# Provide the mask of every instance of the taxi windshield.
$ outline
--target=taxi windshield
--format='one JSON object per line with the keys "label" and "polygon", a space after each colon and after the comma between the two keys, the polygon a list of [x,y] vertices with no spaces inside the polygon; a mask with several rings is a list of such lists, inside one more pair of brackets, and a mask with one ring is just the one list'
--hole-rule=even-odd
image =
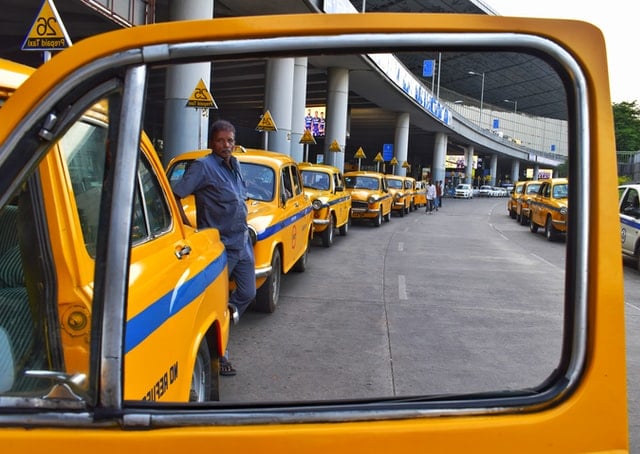
{"label": "taxi windshield", "polygon": [[388,184],[390,188],[397,189],[401,189],[403,188],[403,184],[401,180],[392,179],[388,179]]}
{"label": "taxi windshield", "polygon": [[375,190],[379,188],[379,184],[378,179],[374,177],[358,176],[346,176],[345,181],[346,187],[352,189],[368,189]]}
{"label": "taxi windshield", "polygon": [[247,186],[247,196],[249,199],[261,201],[269,201],[273,200],[275,191],[274,180],[275,182],[275,175],[273,169],[264,165],[242,162],[240,164],[243,177]]}
{"label": "taxi windshield", "polygon": [[330,190],[330,181],[329,177],[326,173],[317,171],[303,170],[302,172],[303,186],[307,188],[319,190]]}

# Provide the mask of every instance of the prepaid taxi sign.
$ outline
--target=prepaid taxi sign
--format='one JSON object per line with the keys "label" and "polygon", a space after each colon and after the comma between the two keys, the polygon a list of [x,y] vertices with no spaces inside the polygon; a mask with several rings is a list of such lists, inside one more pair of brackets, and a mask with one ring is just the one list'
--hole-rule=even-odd
{"label": "prepaid taxi sign", "polygon": [[200,79],[191,95],[187,101],[186,106],[189,107],[203,108],[216,109],[218,108],[212,96],[204,83],[203,79]]}
{"label": "prepaid taxi sign", "polygon": [[44,0],[39,12],[24,41],[22,46],[22,50],[31,51],[44,51],[61,50],[71,46],[72,44],[62,21],[57,11],[55,6],[51,0]]}

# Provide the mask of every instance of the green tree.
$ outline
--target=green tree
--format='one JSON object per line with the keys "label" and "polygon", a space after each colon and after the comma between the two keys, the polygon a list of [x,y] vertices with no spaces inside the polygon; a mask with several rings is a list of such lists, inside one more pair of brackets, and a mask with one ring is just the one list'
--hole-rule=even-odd
{"label": "green tree", "polygon": [[616,151],[635,151],[640,150],[640,107],[636,104],[637,100],[632,102],[627,102],[613,103],[613,110],[616,146]]}

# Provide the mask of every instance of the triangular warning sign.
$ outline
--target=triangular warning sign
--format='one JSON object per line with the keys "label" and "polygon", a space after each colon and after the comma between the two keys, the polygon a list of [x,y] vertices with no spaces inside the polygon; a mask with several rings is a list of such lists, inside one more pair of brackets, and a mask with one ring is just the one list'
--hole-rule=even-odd
{"label": "triangular warning sign", "polygon": [[66,48],[72,45],[71,41],[56,9],[55,6],[51,0],[44,0],[40,10],[23,43],[22,50],[31,51],[43,51],[60,50]]}
{"label": "triangular warning sign", "polygon": [[261,131],[277,131],[277,128],[273,119],[268,109],[263,115],[261,119],[256,128],[256,130]]}
{"label": "triangular warning sign", "polygon": [[329,151],[336,152],[340,152],[341,150],[341,148],[337,140],[335,140],[330,144]]}
{"label": "triangular warning sign", "polygon": [[313,136],[310,130],[306,128],[299,142],[301,144],[316,144],[315,138]]}
{"label": "triangular warning sign", "polygon": [[187,107],[205,108],[216,109],[218,108],[203,80],[204,79],[200,79],[191,95],[188,100],[186,104]]}

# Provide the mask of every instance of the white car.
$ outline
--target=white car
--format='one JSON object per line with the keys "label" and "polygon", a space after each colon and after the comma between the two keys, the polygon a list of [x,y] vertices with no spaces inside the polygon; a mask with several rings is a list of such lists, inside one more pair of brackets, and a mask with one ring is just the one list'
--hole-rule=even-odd
{"label": "white car", "polygon": [[472,188],[470,184],[466,184],[462,183],[456,186],[454,198],[460,198],[471,199],[473,196],[472,192]]}
{"label": "white car", "polygon": [[478,194],[480,197],[487,197],[492,196],[492,194],[494,190],[492,186],[488,185],[481,185],[479,189]]}
{"label": "white car", "polygon": [[640,184],[626,184],[618,187],[619,193],[619,215],[621,226],[621,231],[622,251],[623,255],[634,259],[637,267],[640,271]]}

